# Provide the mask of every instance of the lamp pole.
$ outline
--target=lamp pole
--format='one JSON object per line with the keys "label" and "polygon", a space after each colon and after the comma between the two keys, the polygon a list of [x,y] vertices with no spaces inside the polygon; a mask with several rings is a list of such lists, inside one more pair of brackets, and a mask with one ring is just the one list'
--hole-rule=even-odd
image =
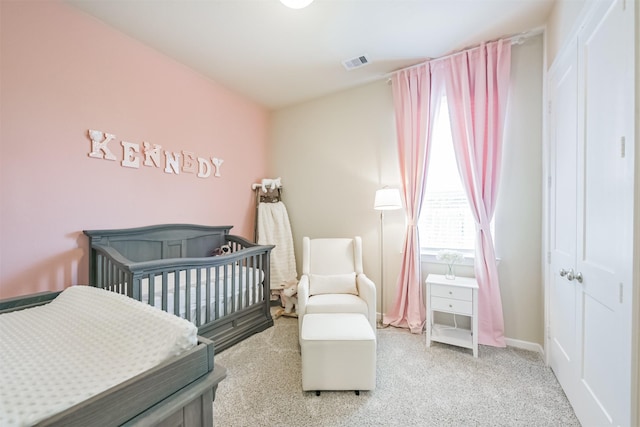
{"label": "lamp pole", "polygon": [[376,191],[374,205],[374,209],[380,210],[380,295],[380,312],[381,318],[378,324],[379,329],[387,326],[384,322],[384,210],[393,210],[402,208],[402,204],[400,194],[398,189],[388,188],[384,188]]}
{"label": "lamp pole", "polygon": [[380,305],[381,317],[377,327],[384,328],[388,326],[384,322],[384,211],[382,208],[380,211],[380,240],[381,244],[380,251],[380,286],[381,294],[380,299],[381,303]]}

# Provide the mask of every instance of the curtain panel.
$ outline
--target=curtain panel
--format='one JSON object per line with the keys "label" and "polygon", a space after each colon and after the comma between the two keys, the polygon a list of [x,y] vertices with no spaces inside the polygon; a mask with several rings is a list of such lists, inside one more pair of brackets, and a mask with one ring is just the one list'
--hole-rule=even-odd
{"label": "curtain panel", "polygon": [[479,344],[505,347],[503,314],[495,252],[490,226],[495,210],[500,178],[503,130],[510,80],[511,41],[500,40],[496,42],[482,45],[442,60],[438,65],[435,80],[444,82],[448,101],[454,147],[458,169],[476,224],[475,275],[479,285]]}
{"label": "curtain panel", "polygon": [[422,333],[425,324],[426,314],[421,277],[420,245],[417,226],[424,194],[434,111],[431,90],[431,73],[429,63],[396,72],[392,77],[392,82],[399,156],[403,201],[405,208],[407,226],[403,247],[403,259],[397,283],[395,300],[388,315],[383,315],[383,323],[410,329],[411,333]]}

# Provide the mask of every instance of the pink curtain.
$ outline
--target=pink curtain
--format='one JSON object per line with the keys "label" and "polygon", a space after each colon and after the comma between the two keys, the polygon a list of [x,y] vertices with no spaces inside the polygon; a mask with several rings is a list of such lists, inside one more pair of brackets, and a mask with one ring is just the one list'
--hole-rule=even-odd
{"label": "pink curtain", "polygon": [[430,145],[431,125],[434,114],[432,108],[430,67],[428,63],[415,67],[399,71],[392,76],[392,83],[395,111],[402,190],[407,220],[407,226],[403,251],[404,255],[398,279],[395,301],[388,314],[384,316],[383,323],[410,329],[411,333],[422,333],[426,317],[421,281],[420,264],[420,246],[417,226],[425,188],[426,174]]}
{"label": "pink curtain", "polygon": [[503,128],[510,78],[511,42],[502,40],[475,48],[442,60],[453,139],[458,167],[476,223],[475,275],[479,285],[479,344],[505,347],[503,316],[495,253],[490,227],[496,204],[500,174]]}

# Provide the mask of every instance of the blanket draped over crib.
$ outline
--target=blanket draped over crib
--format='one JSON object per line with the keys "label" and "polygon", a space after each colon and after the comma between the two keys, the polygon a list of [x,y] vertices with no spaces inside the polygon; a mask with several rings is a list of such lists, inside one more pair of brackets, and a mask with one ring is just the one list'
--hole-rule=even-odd
{"label": "blanket draped over crib", "polygon": [[259,203],[257,215],[257,230],[258,238],[257,243],[260,245],[276,245],[271,254],[271,259],[270,263],[271,269],[270,290],[283,289],[288,282],[297,280],[297,274],[292,234],[288,214],[284,203],[279,201],[274,203]]}

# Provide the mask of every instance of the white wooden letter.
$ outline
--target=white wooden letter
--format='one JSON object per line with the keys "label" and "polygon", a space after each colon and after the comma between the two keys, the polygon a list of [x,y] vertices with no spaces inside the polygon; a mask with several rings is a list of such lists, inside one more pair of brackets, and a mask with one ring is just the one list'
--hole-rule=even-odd
{"label": "white wooden letter", "polygon": [[121,163],[123,167],[139,168],[140,164],[140,160],[136,153],[140,152],[139,144],[135,143],[125,142],[127,141],[121,141],[121,145],[123,146],[123,159]]}
{"label": "white wooden letter", "polygon": [[178,153],[172,153],[165,150],[165,168],[163,172],[171,174],[171,173],[178,174],[180,173],[180,169],[179,164],[181,155]]}
{"label": "white wooden letter", "polygon": [[221,176],[220,172],[220,168],[224,161],[223,159],[220,159],[213,157],[211,159],[215,169],[214,177],[219,177]]}
{"label": "white wooden letter", "polygon": [[197,169],[196,162],[195,154],[192,152],[182,150],[183,158],[183,166],[182,168],[183,172],[188,173],[195,173]]}
{"label": "white wooden letter", "polygon": [[116,160],[116,156],[111,152],[107,144],[116,137],[114,135],[95,130],[89,130],[89,135],[92,142],[92,150],[89,154],[89,157],[98,158],[108,160]]}
{"label": "white wooden letter", "polygon": [[198,168],[198,172],[197,177],[204,178],[206,178],[210,176],[211,172],[211,166],[207,159],[206,159],[199,157],[197,159],[199,167]]}
{"label": "white wooden letter", "polygon": [[145,157],[143,165],[146,166],[151,166],[160,167],[160,160],[161,146],[153,143],[153,149],[150,144],[146,142],[143,142],[144,148],[144,157]]}

